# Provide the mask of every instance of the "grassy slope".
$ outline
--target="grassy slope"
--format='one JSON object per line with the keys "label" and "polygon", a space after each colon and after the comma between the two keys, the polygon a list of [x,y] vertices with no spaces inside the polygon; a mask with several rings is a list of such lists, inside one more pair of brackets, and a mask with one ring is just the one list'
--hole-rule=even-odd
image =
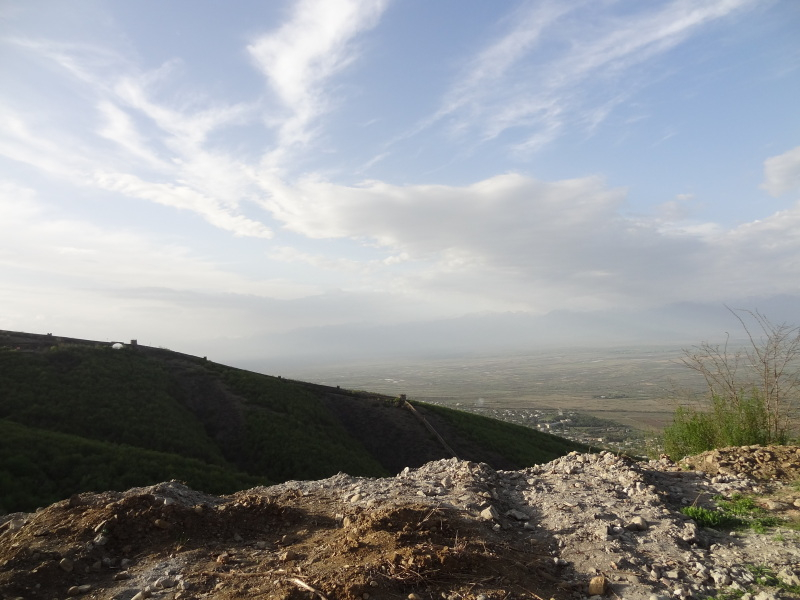
{"label": "grassy slope", "polygon": [[28,427],[5,420],[0,420],[0,510],[11,512],[34,509],[38,506],[45,506],[79,491],[98,490],[120,490],[177,478],[194,488],[216,494],[232,493],[237,490],[270,483],[267,479],[252,476],[222,466],[209,464],[195,458],[186,458],[173,454],[88,439],[77,436]]}
{"label": "grassy slope", "polygon": [[[79,491],[119,489],[176,478],[209,492],[227,492],[259,482],[323,478],[341,471],[364,476],[384,476],[394,473],[400,465],[413,467],[448,455],[406,410],[389,406],[380,397],[298,383],[220,365],[199,358],[152,348],[113,350],[105,344],[0,331],[0,509],[26,510]],[[579,447],[571,442],[484,417],[426,405],[446,427],[462,458],[506,465],[517,468],[549,460]]]}

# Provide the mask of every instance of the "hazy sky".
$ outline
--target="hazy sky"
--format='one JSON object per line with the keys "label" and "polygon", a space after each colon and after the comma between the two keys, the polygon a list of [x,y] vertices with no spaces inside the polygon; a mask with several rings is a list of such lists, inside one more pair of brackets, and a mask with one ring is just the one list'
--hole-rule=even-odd
{"label": "hazy sky", "polygon": [[507,1],[439,0],[173,1],[3,0],[0,11],[0,328],[104,339],[135,339],[197,353],[200,339],[284,333],[296,328],[336,325],[385,325],[490,312],[646,308],[679,301],[723,302],[746,296],[800,293],[800,3],[792,0],[563,0]]}

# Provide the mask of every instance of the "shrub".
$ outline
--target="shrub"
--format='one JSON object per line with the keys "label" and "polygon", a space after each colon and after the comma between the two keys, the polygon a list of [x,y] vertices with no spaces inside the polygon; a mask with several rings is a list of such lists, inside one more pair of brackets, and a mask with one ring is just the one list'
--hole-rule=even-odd
{"label": "shrub", "polygon": [[[786,324],[774,324],[758,311],[729,309],[741,325],[746,335],[745,346],[731,349],[727,341],[722,346],[705,342],[691,349],[684,349],[682,364],[701,375],[705,379],[710,399],[715,402],[714,411],[726,420],[728,428],[734,431],[739,427],[763,429],[763,438],[769,443],[784,443],[800,424],[800,327]],[[722,398],[722,411],[715,405]]]}
{"label": "shrub", "polygon": [[666,428],[664,434],[664,451],[675,460],[694,454],[721,447],[774,443],[785,443],[785,435],[775,439],[771,437],[768,425],[767,408],[758,393],[754,391],[749,397],[743,395],[736,403],[722,396],[713,396],[710,411],[704,412],[693,408],[679,407],[676,411],[672,425]]}

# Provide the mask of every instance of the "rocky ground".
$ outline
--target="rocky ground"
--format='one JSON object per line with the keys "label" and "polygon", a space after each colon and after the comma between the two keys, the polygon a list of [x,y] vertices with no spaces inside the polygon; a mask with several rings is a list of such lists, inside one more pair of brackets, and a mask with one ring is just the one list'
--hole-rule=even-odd
{"label": "rocky ground", "polygon": [[[286,483],[221,497],[205,495],[174,481],[120,493],[82,494],[32,513],[0,516],[0,598],[48,599],[69,597],[116,599],[271,598],[283,600],[434,600],[580,599],[595,596],[636,600],[709,597],[723,592],[753,600],[797,597],[800,586],[800,532],[789,526],[800,521],[800,486],[792,483],[800,468],[800,448],[747,448],[707,453],[678,466],[667,459],[638,463],[610,454],[572,454],[549,463],[519,471],[495,471],[486,465],[452,459],[439,461],[383,479],[357,478],[342,474],[322,481]],[[687,505],[714,508],[716,495],[755,494],[762,507],[788,522],[765,532],[703,529],[679,511]]]}

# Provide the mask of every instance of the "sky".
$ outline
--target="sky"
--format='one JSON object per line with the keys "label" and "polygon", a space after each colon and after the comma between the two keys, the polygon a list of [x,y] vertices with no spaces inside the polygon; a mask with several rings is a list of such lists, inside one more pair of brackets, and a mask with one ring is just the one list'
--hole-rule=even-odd
{"label": "sky", "polygon": [[509,314],[528,319],[558,314],[622,314],[684,303],[715,304],[800,295],[800,3],[789,0],[544,0],[493,2],[470,0],[350,0],[250,1],[0,0],[0,328],[112,341],[129,339],[199,355],[223,347],[275,355],[290,338],[314,345],[314,332],[413,330],[424,347],[426,323],[459,323]]}

